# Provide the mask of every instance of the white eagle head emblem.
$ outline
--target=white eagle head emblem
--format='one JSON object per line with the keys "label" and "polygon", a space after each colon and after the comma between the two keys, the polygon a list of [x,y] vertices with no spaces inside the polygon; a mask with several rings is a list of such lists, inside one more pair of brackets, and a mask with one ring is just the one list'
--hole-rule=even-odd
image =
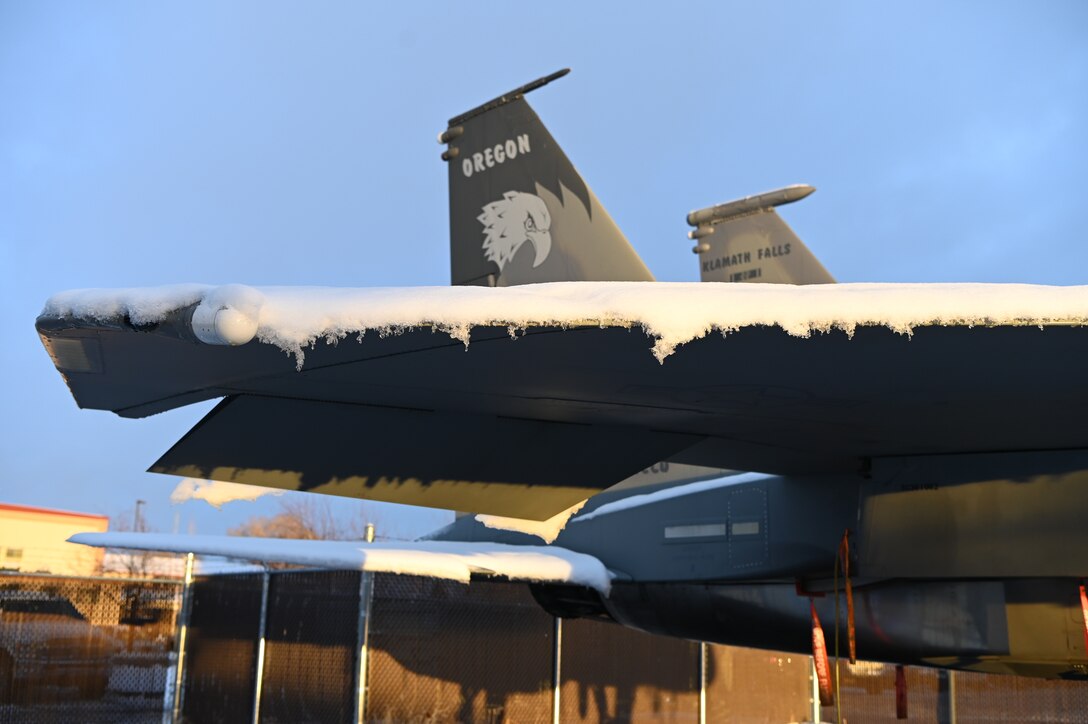
{"label": "white eagle head emblem", "polygon": [[550,229],[551,221],[550,214],[543,200],[532,194],[515,191],[509,191],[503,194],[503,199],[484,205],[482,214],[477,217],[484,227],[483,250],[487,259],[496,263],[501,271],[525,241],[531,242],[535,253],[533,269],[542,264],[550,253],[551,243]]}

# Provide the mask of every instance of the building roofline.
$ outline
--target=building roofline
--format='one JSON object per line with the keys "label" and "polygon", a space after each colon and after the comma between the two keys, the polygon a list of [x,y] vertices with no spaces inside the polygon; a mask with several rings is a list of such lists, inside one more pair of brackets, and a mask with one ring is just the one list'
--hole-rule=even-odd
{"label": "building roofline", "polygon": [[45,514],[60,516],[99,519],[108,521],[109,517],[105,515],[79,512],[66,510],[23,505],[4,503],[0,503],[0,512],[6,511],[30,513]]}

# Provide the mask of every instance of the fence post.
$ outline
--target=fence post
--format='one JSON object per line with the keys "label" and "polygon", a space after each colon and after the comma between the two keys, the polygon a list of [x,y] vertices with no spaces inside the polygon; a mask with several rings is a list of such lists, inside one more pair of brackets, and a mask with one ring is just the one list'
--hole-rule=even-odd
{"label": "fence post", "polygon": [[374,573],[361,570],[360,575],[358,630],[357,631],[358,663],[356,674],[357,690],[354,721],[358,724],[362,724],[365,720],[367,700],[368,678],[368,663],[370,611],[372,606],[374,582]]}
{"label": "fence post", "polygon": [[956,724],[957,717],[955,695],[955,670],[938,670],[938,686],[937,717],[939,724]]}
{"label": "fence post", "polygon": [[266,640],[268,605],[270,582],[270,573],[266,567],[262,575],[262,587],[258,647],[253,698],[252,719],[252,724],[258,724],[260,715],[260,705],[262,690],[263,673],[266,653]]}
{"label": "fence post", "polygon": [[194,559],[194,554],[190,552],[186,557],[181,607],[178,617],[178,637],[176,647],[173,681],[168,683],[172,688],[170,699],[164,700],[164,706],[169,705],[169,712],[164,711],[164,719],[172,724],[179,721],[184,695],[184,669],[191,604],[191,593]]}
{"label": "fence post", "polygon": [[562,635],[562,619],[557,616],[554,619],[553,654],[553,705],[552,720],[553,724],[560,724],[560,719],[561,703],[560,699],[561,683]]}
{"label": "fence post", "polygon": [[699,724],[706,724],[707,718],[707,660],[708,648],[706,642],[699,642],[698,656],[699,696],[699,711],[698,718]]}
{"label": "fence post", "polygon": [[[360,572],[359,611],[357,632],[358,662],[356,674],[357,691],[356,693],[354,722],[361,724],[365,721],[368,687],[369,625],[373,598],[374,580],[374,574],[364,570]],[[372,543],[375,539],[375,527],[373,523],[367,523],[365,527],[365,542]]]}

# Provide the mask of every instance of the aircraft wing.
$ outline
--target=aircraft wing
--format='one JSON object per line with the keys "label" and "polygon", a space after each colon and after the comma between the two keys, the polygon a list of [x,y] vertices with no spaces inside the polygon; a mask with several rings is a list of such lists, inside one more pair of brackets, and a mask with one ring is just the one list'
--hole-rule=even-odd
{"label": "aircraft wing", "polygon": [[467,582],[473,575],[502,577],[520,581],[558,583],[587,586],[607,595],[611,585],[612,575],[598,558],[559,547],[440,541],[384,542],[336,541],[140,533],[80,533],[68,538],[70,542],[96,547],[200,554],[271,563],[285,563],[326,568],[417,575]]}
{"label": "aircraft wing", "polygon": [[814,286],[636,283],[555,283],[500,289],[467,287],[400,290],[228,290],[224,288],[83,292],[54,296],[37,322],[39,334],[79,405],[135,418],[216,396],[226,398],[151,468],[156,472],[433,506],[535,520],[544,520],[658,461],[788,474],[858,471],[869,458],[1088,448],[1084,362],[1088,356],[1088,287],[1035,287],[1023,285],[836,285]]}

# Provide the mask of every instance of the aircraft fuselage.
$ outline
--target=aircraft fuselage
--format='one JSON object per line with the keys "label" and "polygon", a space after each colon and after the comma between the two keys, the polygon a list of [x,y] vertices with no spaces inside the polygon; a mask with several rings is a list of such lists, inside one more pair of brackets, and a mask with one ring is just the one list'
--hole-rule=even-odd
{"label": "aircraft fuselage", "polygon": [[[836,556],[843,533],[848,531],[859,656],[867,659],[1039,676],[1087,678],[1086,625],[1079,594],[1088,554],[1081,542],[1088,513],[1088,454],[1074,451],[907,458],[877,461],[857,475],[793,476],[739,476],[718,481],[602,494],[568,524],[555,544],[600,558],[618,577],[609,596],[571,587],[533,586],[538,602],[555,615],[596,617],[654,633],[692,639],[804,653],[811,651],[810,597],[831,639],[835,624]],[[466,516],[446,534],[461,539],[527,542],[527,535],[485,529]],[[846,626],[845,599],[840,597],[840,626]]]}

